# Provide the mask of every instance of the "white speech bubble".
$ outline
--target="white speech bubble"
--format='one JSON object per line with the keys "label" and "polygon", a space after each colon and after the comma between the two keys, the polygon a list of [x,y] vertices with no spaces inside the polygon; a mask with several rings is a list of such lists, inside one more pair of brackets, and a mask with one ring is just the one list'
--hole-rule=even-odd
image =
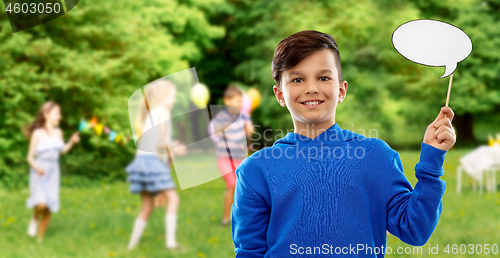
{"label": "white speech bubble", "polygon": [[420,19],[407,22],[401,25],[393,32],[392,39],[393,44],[396,49],[401,55],[409,60],[423,65],[432,66],[445,66],[445,72],[440,78],[446,77],[450,75],[455,71],[458,62],[462,61],[469,56],[472,50],[472,42],[466,33],[459,28],[455,26],[441,21]]}

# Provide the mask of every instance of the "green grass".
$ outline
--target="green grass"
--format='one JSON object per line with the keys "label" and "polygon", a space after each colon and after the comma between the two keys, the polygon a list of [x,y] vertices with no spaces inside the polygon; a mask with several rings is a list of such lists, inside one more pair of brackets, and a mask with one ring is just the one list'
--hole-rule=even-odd
{"label": "green grass", "polygon": [[[128,193],[128,183],[116,183],[108,186],[97,182],[93,188],[61,188],[61,211],[54,215],[42,244],[27,236],[26,232],[31,213],[24,205],[29,193],[28,189],[16,192],[0,191],[0,257],[190,257],[213,257],[217,258],[234,257],[234,253],[230,227],[222,228],[220,222],[222,215],[222,200],[224,192],[224,180],[220,178],[211,182],[197,187],[179,191],[181,202],[179,211],[177,240],[189,249],[184,253],[173,253],[165,249],[164,209],[157,208],[149,221],[144,235],[136,249],[130,252],[126,250],[133,222],[140,208],[139,196]],[[444,198],[443,213],[435,232],[423,249],[423,255],[403,255],[391,254],[386,257],[428,257],[428,246],[439,246],[439,254],[432,257],[461,257],[460,254],[450,256],[443,252],[446,245],[461,244],[500,244],[500,198],[498,194],[486,193],[481,194],[471,191],[470,180],[465,176],[462,194],[456,194],[456,169],[459,157],[468,150],[452,150],[447,155],[444,178],[447,182],[447,190]],[[401,153],[406,175],[412,184],[417,183],[414,174],[414,167],[419,158],[419,151],[403,151]],[[408,247],[391,234],[386,242],[395,251],[397,247]],[[483,255],[467,255],[469,256],[492,257],[495,255]]]}

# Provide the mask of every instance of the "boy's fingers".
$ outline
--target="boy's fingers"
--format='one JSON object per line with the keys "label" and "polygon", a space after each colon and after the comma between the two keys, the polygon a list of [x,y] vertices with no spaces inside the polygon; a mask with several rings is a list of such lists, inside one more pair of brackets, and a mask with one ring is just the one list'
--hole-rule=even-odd
{"label": "boy's fingers", "polygon": [[450,119],[450,121],[452,121],[454,116],[454,113],[450,107],[449,106],[447,107],[442,107],[441,110],[442,113],[446,114],[446,118]]}
{"label": "boy's fingers", "polygon": [[438,135],[445,131],[449,132],[450,134],[455,135],[454,129],[447,126],[442,126],[440,127],[436,130],[435,135]]}
{"label": "boy's fingers", "polygon": [[448,118],[444,118],[436,122],[434,126],[437,128],[438,128],[444,125],[445,126],[452,128],[453,128],[451,122]]}
{"label": "boy's fingers", "polygon": [[446,142],[454,142],[454,135],[447,131],[444,131],[438,135],[437,138],[437,139],[439,143]]}
{"label": "boy's fingers", "polygon": [[444,118],[446,113],[446,118],[450,119],[450,121],[452,121],[454,116],[454,114],[450,107],[442,107],[440,111],[440,112],[436,118],[433,122],[434,125],[439,121]]}

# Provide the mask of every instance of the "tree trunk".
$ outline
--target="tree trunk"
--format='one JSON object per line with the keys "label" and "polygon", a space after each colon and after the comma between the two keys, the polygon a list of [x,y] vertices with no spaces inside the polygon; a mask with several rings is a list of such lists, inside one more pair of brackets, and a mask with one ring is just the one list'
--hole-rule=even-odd
{"label": "tree trunk", "polygon": [[460,142],[471,142],[475,141],[475,138],[473,132],[473,123],[474,117],[472,113],[470,113],[466,112],[466,113],[460,115],[456,113],[452,123],[456,131],[457,139],[457,143]]}

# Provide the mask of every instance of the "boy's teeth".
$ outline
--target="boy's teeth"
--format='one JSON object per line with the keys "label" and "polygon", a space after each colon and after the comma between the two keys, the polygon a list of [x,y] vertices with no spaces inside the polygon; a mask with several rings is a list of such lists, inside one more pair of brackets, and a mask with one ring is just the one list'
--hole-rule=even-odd
{"label": "boy's teeth", "polygon": [[316,105],[320,103],[320,101],[314,101],[310,102],[304,102],[305,105]]}

